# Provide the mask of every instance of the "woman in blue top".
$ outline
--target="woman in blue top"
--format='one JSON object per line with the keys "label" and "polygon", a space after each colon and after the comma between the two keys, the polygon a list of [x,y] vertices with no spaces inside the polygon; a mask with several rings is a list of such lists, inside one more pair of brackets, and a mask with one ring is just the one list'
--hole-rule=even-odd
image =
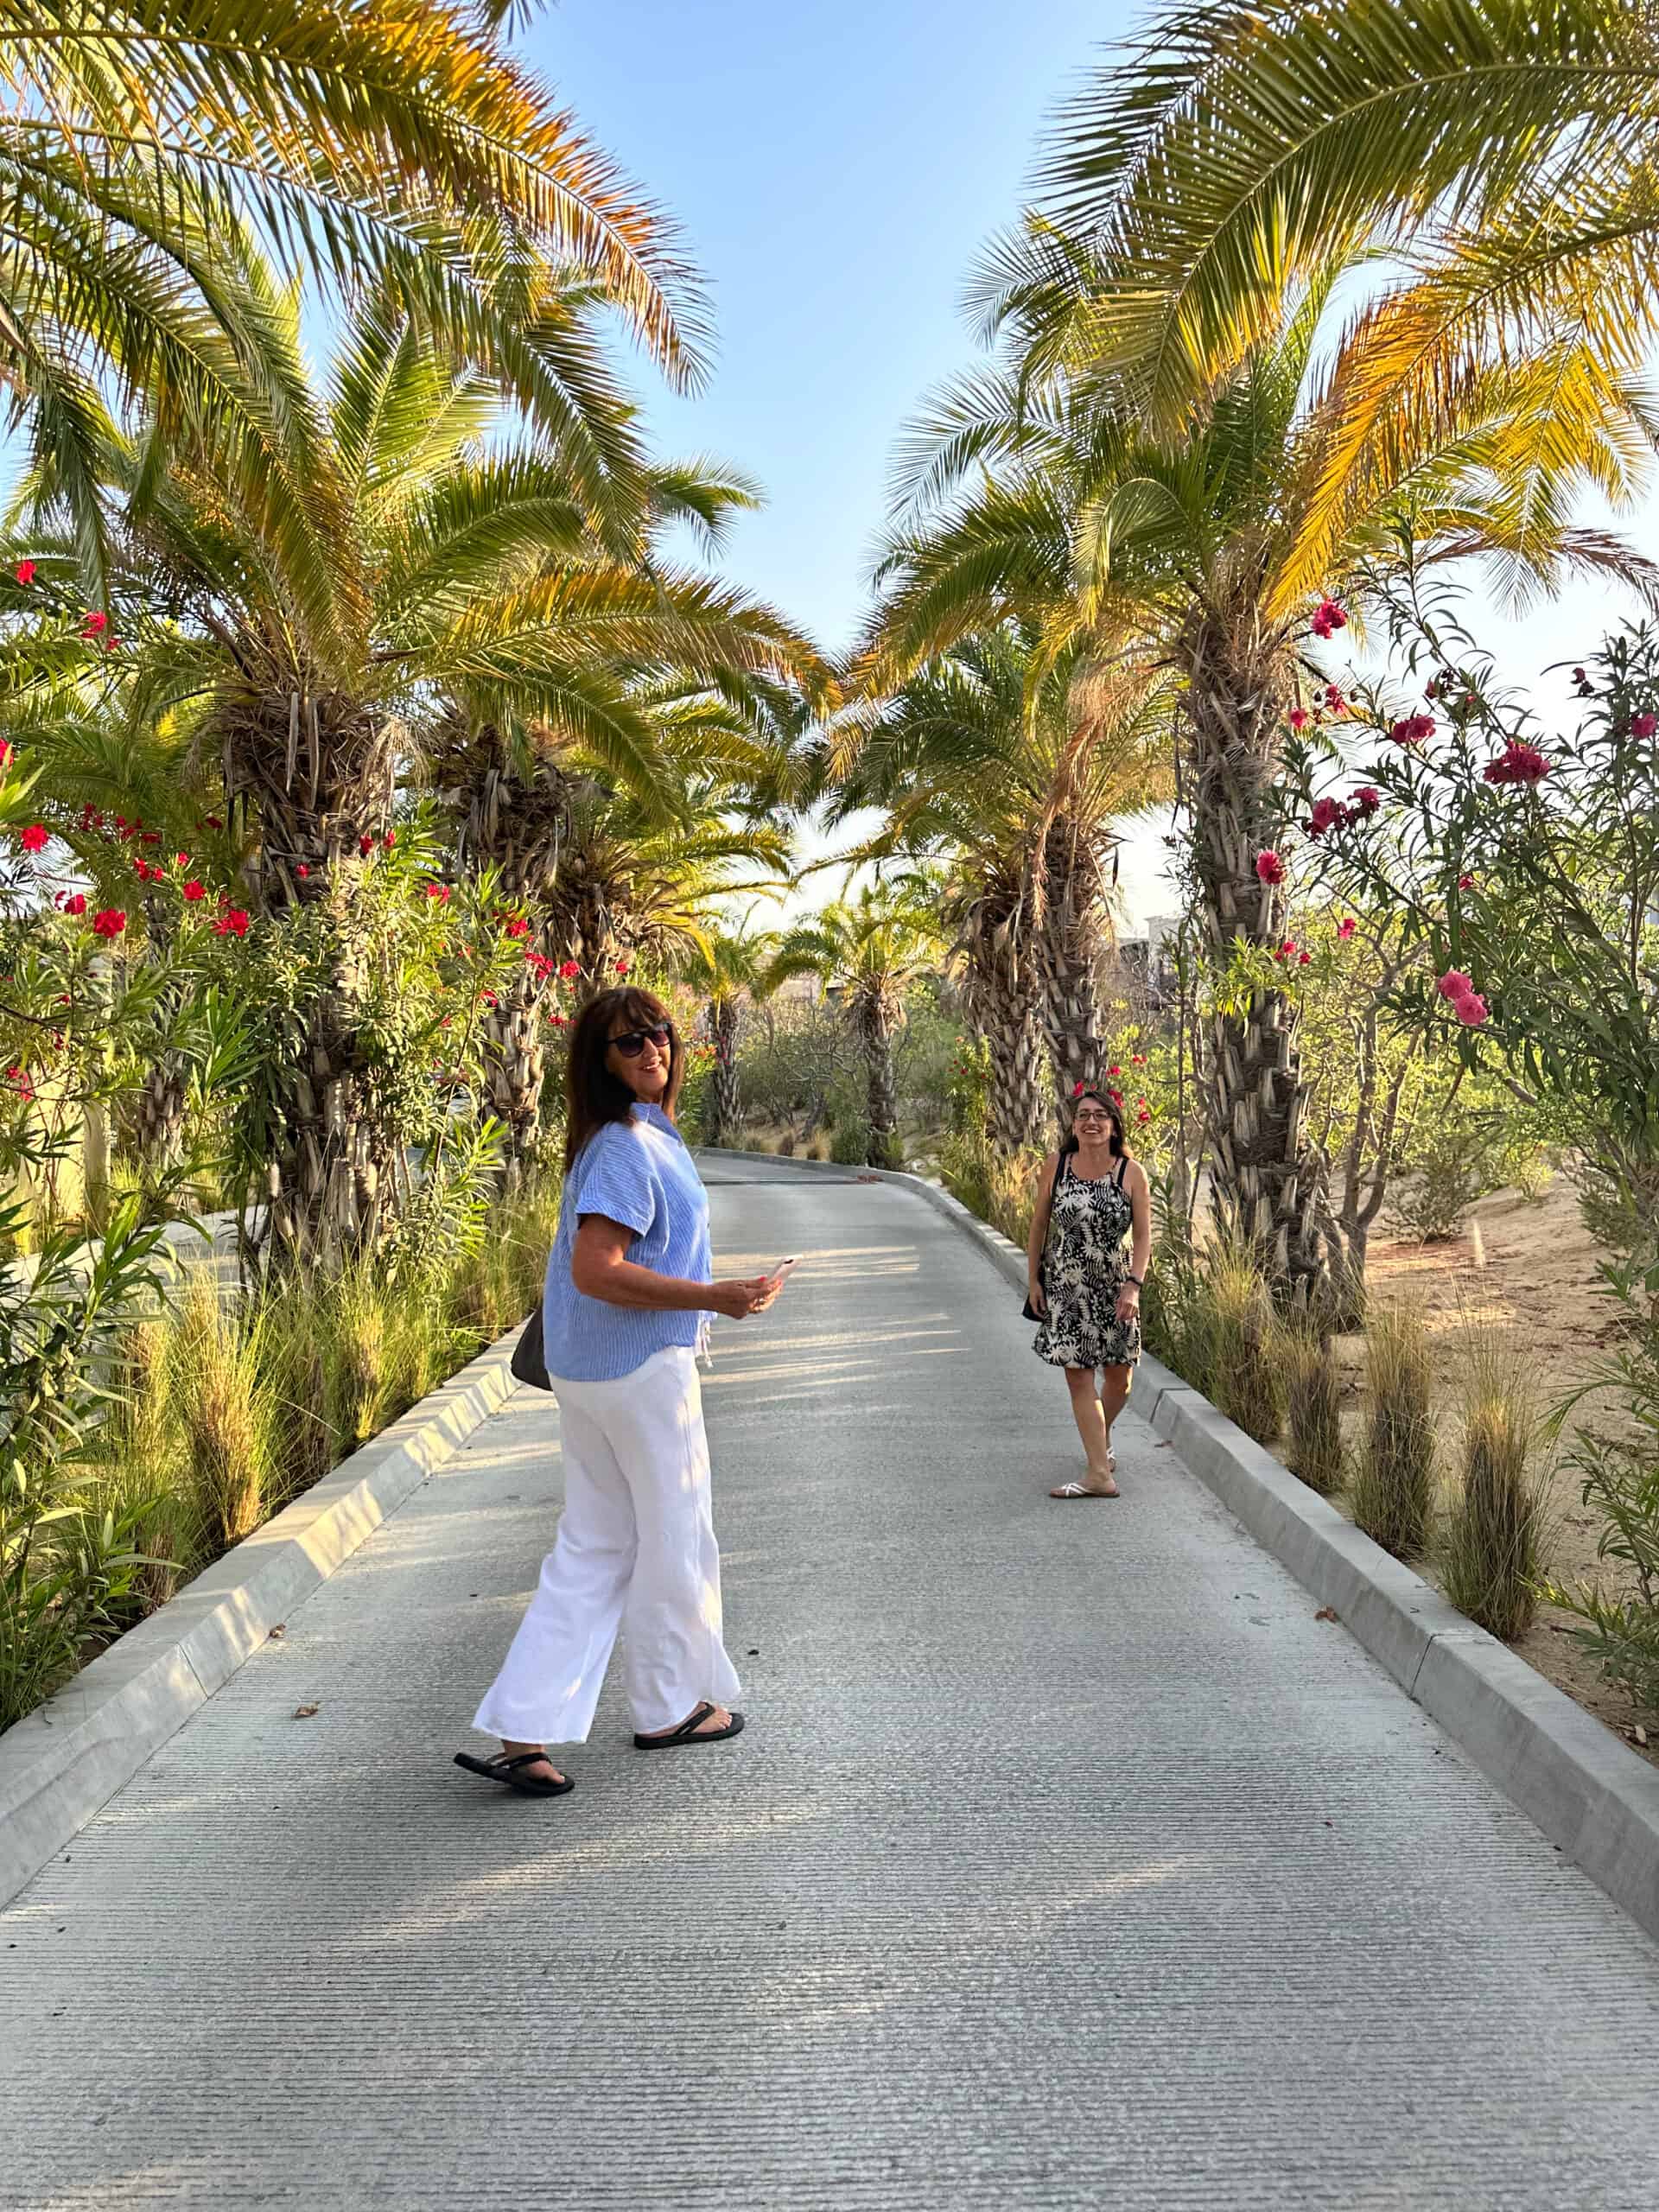
{"label": "woman in blue top", "polygon": [[673,1120],[684,1052],[666,1008],[649,993],[621,988],[599,995],[580,1015],[569,1039],[565,1180],[557,1236],[548,1266],[543,1314],[544,1361],[561,1408],[566,1504],[538,1587],[474,1726],[503,1740],[499,1757],[457,1763],[527,1795],[559,1796],[574,1785],[546,1757],[547,1743],[585,1741],[619,1629],[624,1635],[626,1683],[639,1749],[726,1740],[741,1731],[743,1716],[729,1708],[741,1687],[722,1642],[721,1586],[696,1357],[711,1313],[741,1319],[765,1309],[781,1287],[773,1277],[713,1281],[706,1192]]}

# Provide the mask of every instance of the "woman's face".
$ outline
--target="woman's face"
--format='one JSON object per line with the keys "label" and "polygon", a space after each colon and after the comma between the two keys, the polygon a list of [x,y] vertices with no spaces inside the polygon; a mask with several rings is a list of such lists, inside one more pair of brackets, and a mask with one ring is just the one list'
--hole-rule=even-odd
{"label": "woman's face", "polygon": [[1093,1142],[1109,1138],[1112,1128],[1111,1117],[1103,1106],[1086,1097],[1077,1107],[1073,1118],[1073,1130],[1082,1142]]}
{"label": "woman's face", "polygon": [[652,1103],[659,1100],[666,1090],[671,1074],[673,1034],[671,1023],[636,1023],[620,1014],[611,1024],[606,1064],[608,1071],[622,1081],[639,1100]]}

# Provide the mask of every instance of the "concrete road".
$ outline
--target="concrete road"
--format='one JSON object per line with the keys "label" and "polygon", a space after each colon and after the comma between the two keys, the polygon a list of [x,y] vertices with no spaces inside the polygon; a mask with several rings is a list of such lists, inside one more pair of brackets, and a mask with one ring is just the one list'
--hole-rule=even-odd
{"label": "concrete road", "polygon": [[1007,1287],[949,1224],[903,1190],[756,1167],[712,1171],[721,1264],[746,1269],[792,1249],[810,1255],[772,1314],[720,1330],[709,1395],[731,1647],[745,1677],[749,1732],[723,1748],[641,1758],[611,1691],[568,1800],[524,1802],[471,1782],[448,1763],[532,1585],[559,1503],[556,1412],[522,1394],[309,1601],[0,1921],[0,2205],[41,2212],[159,2206],[785,2212],[1413,2207],[1457,2212],[1646,2212],[1659,2188],[1659,1952],[1516,1814],[1132,1418],[1122,1435],[1122,1503],[1066,1509],[1043,1496],[1077,1461],[1061,1381],[1035,1361]]}

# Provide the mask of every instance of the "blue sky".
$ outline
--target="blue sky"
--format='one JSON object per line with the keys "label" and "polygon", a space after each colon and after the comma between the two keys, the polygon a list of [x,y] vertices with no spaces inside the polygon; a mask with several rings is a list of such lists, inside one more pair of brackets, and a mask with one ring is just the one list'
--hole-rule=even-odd
{"label": "blue sky", "polygon": [[[922,395],[972,359],[975,341],[960,308],[977,247],[1016,215],[1039,130],[1058,101],[1147,11],[1113,0],[563,0],[531,22],[522,45],[602,146],[677,219],[713,291],[720,340],[711,385],[696,401],[673,399],[643,365],[636,373],[664,451],[715,454],[761,480],[767,511],[740,524],[723,564],[732,575],[775,601],[832,649],[848,644],[859,622],[896,438]],[[1599,618],[1624,611],[1608,587],[1582,587],[1518,624],[1479,611],[1475,626],[1516,679],[1589,648]],[[1156,831],[1141,831],[1126,842],[1122,891],[1132,923],[1171,906]],[[1646,550],[1659,554],[1659,501],[1624,526]]]}

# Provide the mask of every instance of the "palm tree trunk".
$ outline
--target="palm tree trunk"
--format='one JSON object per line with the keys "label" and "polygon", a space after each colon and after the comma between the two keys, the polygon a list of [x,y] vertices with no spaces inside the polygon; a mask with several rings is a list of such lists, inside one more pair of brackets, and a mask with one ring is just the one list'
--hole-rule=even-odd
{"label": "palm tree trunk", "polygon": [[1051,828],[1046,849],[1043,906],[1033,947],[1039,985],[1039,1017],[1049,1052],[1057,1094],[1064,1112],[1077,1084],[1098,1081],[1103,1059],[1097,978],[1102,961],[1113,939],[1106,883],[1097,856],[1061,817]]}
{"label": "palm tree trunk", "polygon": [[996,986],[973,976],[969,989],[969,1018],[988,1043],[991,1068],[988,1109],[990,1136],[998,1151],[1009,1154],[1045,1141],[1051,1126],[1051,1109],[1043,1077],[1043,1039],[1029,1006]]}
{"label": "palm tree trunk", "polygon": [[741,1018],[741,1002],[734,996],[723,996],[709,1002],[709,1024],[715,1053],[709,1141],[714,1146],[723,1146],[738,1128],[741,1109],[736,1057]]}
{"label": "palm tree trunk", "polygon": [[498,1006],[486,1009],[483,1027],[486,1110],[503,1125],[505,1160],[510,1173],[533,1166],[541,1149],[540,1101],[545,1071],[545,1047],[541,1018],[545,984],[528,966],[501,995]]}
{"label": "palm tree trunk", "polygon": [[137,1093],[132,1134],[141,1160],[151,1169],[164,1170],[176,1164],[181,1154],[186,1109],[186,1072],[176,1057],[169,1054],[149,1066]]}
{"label": "palm tree trunk", "polygon": [[[1186,797],[1191,816],[1198,914],[1205,959],[1214,977],[1228,969],[1236,944],[1278,950],[1288,912],[1285,889],[1259,877],[1257,856],[1274,846],[1277,821],[1273,787],[1284,707],[1282,646],[1247,618],[1235,626],[1200,620],[1182,641],[1187,680],[1185,709],[1189,734]],[[1327,1269],[1319,1227],[1324,1180],[1319,1155],[1306,1127],[1306,1093],[1297,1044],[1300,1009],[1283,991],[1268,988],[1211,1016],[1200,1097],[1212,1162],[1212,1202],[1219,1225],[1255,1246],[1274,1283],[1301,1297],[1323,1291]]]}
{"label": "palm tree trunk", "polygon": [[867,1065],[868,1117],[870,1133],[868,1164],[890,1168],[899,1164],[897,1085],[893,1045],[897,1025],[887,1007],[872,1004],[861,1009],[861,1025]]}

